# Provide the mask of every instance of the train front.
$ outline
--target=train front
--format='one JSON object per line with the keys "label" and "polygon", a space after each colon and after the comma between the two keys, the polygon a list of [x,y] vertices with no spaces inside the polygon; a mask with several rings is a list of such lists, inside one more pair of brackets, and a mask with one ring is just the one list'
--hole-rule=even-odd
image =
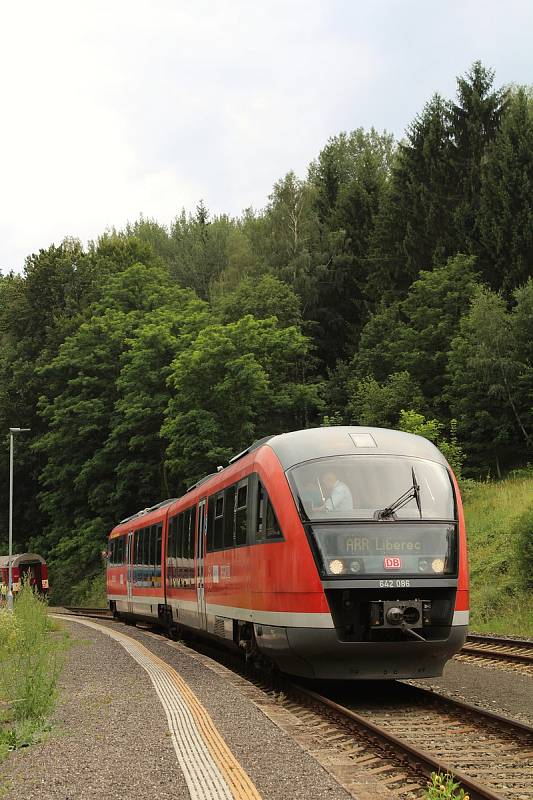
{"label": "train front", "polygon": [[282,461],[294,463],[285,471],[317,566],[333,622],[333,629],[311,630],[296,628],[287,630],[290,648],[311,665],[314,677],[376,679],[439,676],[447,660],[459,651],[466,637],[468,620],[468,581],[465,531],[461,500],[455,479],[440,451],[426,439],[397,431],[366,428],[331,428],[313,431],[279,452]]}

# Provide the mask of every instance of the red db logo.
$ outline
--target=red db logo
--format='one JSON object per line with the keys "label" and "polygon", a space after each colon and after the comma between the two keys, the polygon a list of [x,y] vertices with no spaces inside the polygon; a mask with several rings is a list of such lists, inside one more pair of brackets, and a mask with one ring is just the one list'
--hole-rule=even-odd
{"label": "red db logo", "polygon": [[384,569],[400,569],[402,566],[402,562],[401,558],[397,557],[384,557]]}

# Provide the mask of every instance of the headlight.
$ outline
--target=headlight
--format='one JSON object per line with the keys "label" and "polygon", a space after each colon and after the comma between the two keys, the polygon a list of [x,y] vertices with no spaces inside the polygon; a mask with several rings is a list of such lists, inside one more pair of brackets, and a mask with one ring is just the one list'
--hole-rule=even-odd
{"label": "headlight", "polygon": [[432,566],[432,570],[436,573],[442,573],[444,572],[445,564],[444,560],[441,558],[434,558],[431,565]]}
{"label": "headlight", "polygon": [[418,569],[420,572],[424,572],[428,570],[429,566],[429,563],[427,559],[420,559],[418,563]]}
{"label": "headlight", "polygon": [[341,574],[344,570],[343,562],[338,559],[335,559],[329,562],[329,570],[332,574],[337,575]]}

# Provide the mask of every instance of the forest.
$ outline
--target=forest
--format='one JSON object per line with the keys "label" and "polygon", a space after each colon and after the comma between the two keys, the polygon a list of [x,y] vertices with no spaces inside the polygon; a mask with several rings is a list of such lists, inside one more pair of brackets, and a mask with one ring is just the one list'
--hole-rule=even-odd
{"label": "forest", "polygon": [[389,133],[359,128],[331,137],[300,179],[292,171],[276,182],[262,210],[246,209],[240,217],[212,215],[202,200],[191,214],[183,209],[169,226],[143,216],[122,230],[110,229],[86,246],[72,238],[28,256],[23,273],[0,274],[0,424],[5,445],[0,465],[0,552],[7,552],[8,506],[8,427],[31,428],[15,440],[14,550],[40,551],[49,559],[56,596],[67,602],[99,571],[107,534],[117,520],[182,490],[260,437],[303,427],[344,424],[393,427],[420,433],[436,442],[462,479],[499,477],[529,464],[533,435],[533,93],[528,86],[497,86],[493,71],[476,61],[458,81],[454,98],[431,97],[397,142]]}

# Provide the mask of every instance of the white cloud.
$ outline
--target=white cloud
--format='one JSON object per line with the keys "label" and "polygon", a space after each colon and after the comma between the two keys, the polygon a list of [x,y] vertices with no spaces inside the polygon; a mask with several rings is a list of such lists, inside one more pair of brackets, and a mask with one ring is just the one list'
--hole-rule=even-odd
{"label": "white cloud", "polygon": [[[385,125],[399,133],[412,116],[394,82],[412,62],[412,46],[394,40],[396,19],[406,25],[405,5],[389,0],[371,7],[334,0],[204,0],[192,3],[181,0],[92,0],[91,4],[76,0],[19,0],[19,4],[4,5],[0,39],[0,95],[4,112],[0,132],[0,268],[21,268],[25,255],[69,235],[93,239],[109,225],[119,226],[143,213],[168,223],[183,206],[193,209],[201,196],[212,210],[236,213],[248,205],[263,206],[274,181],[291,168],[301,174],[329,136],[346,127]],[[452,56],[432,74],[423,76],[437,89],[442,70],[452,79],[464,66],[457,68]],[[415,86],[404,86],[416,113],[421,104]],[[427,4],[415,0],[411,16]],[[469,25],[476,25],[469,2]],[[466,65],[478,55],[467,56]]]}

